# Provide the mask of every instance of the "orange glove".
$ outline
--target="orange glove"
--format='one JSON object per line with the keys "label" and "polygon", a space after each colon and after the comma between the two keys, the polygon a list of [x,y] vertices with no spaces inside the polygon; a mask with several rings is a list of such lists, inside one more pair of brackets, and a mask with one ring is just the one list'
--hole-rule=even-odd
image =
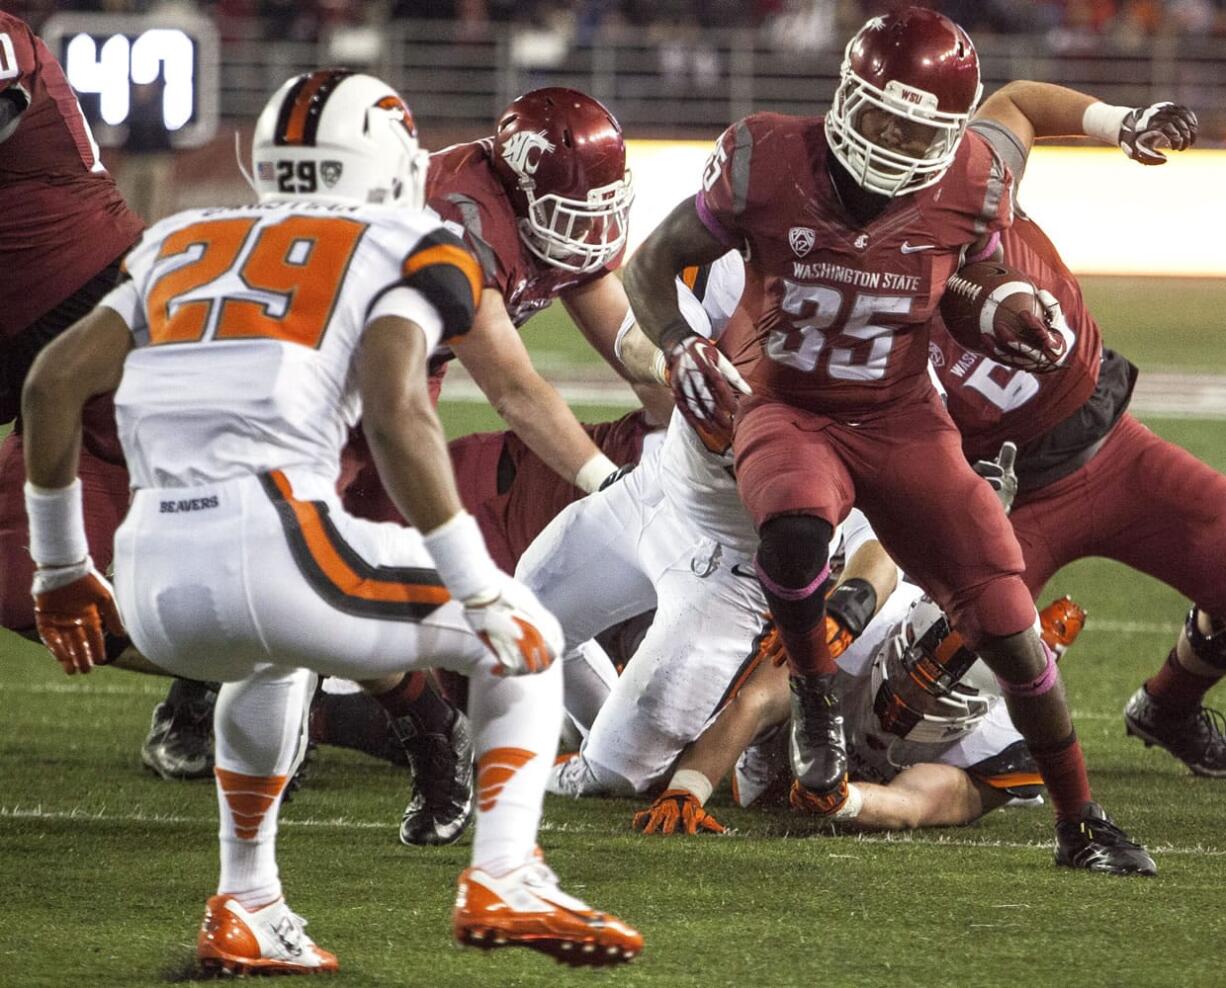
{"label": "orange glove", "polygon": [[[856,639],[835,617],[828,615],[824,617],[826,642],[832,658],[838,659]],[[776,626],[772,625],[771,629],[763,638],[759,646],[759,652],[763,661],[769,660],[777,667],[785,665],[788,660],[787,652]]]}
{"label": "orange glove", "polygon": [[793,781],[789,796],[789,803],[793,811],[803,814],[815,816],[833,816],[841,810],[848,801],[850,794],[849,784],[845,775],[839,786],[831,792],[819,795],[810,790],[798,781]]}
{"label": "orange glove", "polygon": [[695,795],[684,789],[669,789],[660,795],[650,807],[635,814],[632,825],[635,830],[645,834],[671,835],[681,833],[692,835],[703,833],[724,834],[726,830],[703,806]]}
{"label": "orange glove", "polygon": [[103,627],[114,634],[122,634],[124,630],[115,602],[111,586],[93,567],[87,558],[80,566],[81,575],[52,589],[42,589],[58,582],[55,571],[43,570],[36,571],[33,591],[35,603],[36,626],[42,641],[69,675],[89,672],[94,666],[107,664]]}
{"label": "orange glove", "polygon": [[1075,641],[1083,629],[1087,612],[1067,595],[1050,603],[1039,612],[1042,639],[1055,653],[1059,659]]}

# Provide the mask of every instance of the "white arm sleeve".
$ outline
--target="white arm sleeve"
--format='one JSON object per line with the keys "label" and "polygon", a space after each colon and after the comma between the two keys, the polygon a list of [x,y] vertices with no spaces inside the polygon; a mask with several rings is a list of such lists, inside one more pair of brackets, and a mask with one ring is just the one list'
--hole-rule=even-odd
{"label": "white arm sleeve", "polygon": [[366,325],[368,326],[380,317],[393,316],[408,320],[419,326],[425,335],[428,351],[432,353],[439,343],[443,334],[443,321],[436,308],[418,290],[401,285],[384,293],[371,308],[367,316]]}

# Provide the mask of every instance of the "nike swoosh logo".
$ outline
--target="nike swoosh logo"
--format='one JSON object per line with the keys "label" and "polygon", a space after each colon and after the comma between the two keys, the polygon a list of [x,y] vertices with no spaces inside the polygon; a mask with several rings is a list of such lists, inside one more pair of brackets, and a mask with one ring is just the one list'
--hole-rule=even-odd
{"label": "nike swoosh logo", "polygon": [[921,245],[911,245],[905,240],[900,247],[900,252],[904,254],[909,254],[927,250],[935,249],[937,245],[933,244]]}
{"label": "nike swoosh logo", "polygon": [[745,569],[738,564],[734,564],[731,568],[733,575],[744,578],[757,579],[757,575],[754,571]]}

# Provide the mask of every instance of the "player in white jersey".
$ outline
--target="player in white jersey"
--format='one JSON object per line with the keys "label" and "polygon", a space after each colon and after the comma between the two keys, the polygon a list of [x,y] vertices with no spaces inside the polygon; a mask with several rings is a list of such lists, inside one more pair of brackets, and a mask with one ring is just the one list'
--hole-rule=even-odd
{"label": "player in white jersey", "polygon": [[[550,791],[571,795],[640,793],[661,782],[684,747],[699,736],[753,664],[765,626],[766,602],[752,565],[758,538],[737,494],[726,453],[711,451],[679,414],[674,414],[661,448],[648,454],[624,480],[569,506],[537,538],[522,557],[516,573],[560,619],[565,637],[564,705],[585,738],[577,757],[555,768]],[[655,607],[655,619],[620,679],[585,643],[606,628]],[[715,288],[700,303],[691,284],[677,287],[688,317],[699,331],[718,336],[735,306],[735,299],[720,291],[718,272],[707,283]],[[876,607],[876,593],[863,579],[842,589],[830,610],[845,617],[855,635]],[[843,530],[851,551],[871,535],[866,524],[852,523]],[[639,346],[629,315],[622,342]],[[715,264],[732,269],[736,258]],[[630,364],[635,358],[623,348],[622,357]]]}
{"label": "player in white jersey", "polygon": [[[837,660],[836,684],[842,700],[852,782],[848,801],[832,817],[842,826],[865,831],[965,825],[1007,802],[1037,804],[1042,780],[1026,746],[1010,720],[991,671],[964,646],[939,609],[916,585],[903,581],[861,635]],[[726,775],[733,772],[733,799],[744,807],[791,778],[783,742],[789,714],[787,674],[778,636],[773,634],[763,643],[763,662],[706,733],[680,758],[667,788],[648,808],[634,815],[634,827],[646,833],[671,834],[723,833],[725,829],[706,808],[707,798]],[[1077,638],[1085,612],[1065,597],[1042,610],[1042,638],[1060,654]],[[794,809],[826,815],[798,783],[792,783],[790,799]]]}
{"label": "player in white jersey", "polygon": [[[274,854],[278,805],[301,751],[306,705],[316,671],[364,680],[409,668],[440,665],[468,675],[477,758],[479,807],[471,867],[461,875],[453,923],[456,939],[479,946],[525,945],[576,963],[617,963],[638,954],[642,938],[626,925],[561,892],[535,846],[541,801],[560,722],[560,670],[551,664],[561,640],[556,623],[530,592],[497,569],[457,496],[441,428],[426,390],[426,361],[439,344],[462,346],[480,291],[480,268],[461,242],[421,211],[427,161],[406,106],[392,89],[372,77],[332,69],[290,79],[271,100],[257,122],[253,152],[259,206],[185,212],[153,227],[125,261],[129,279],[43,353],[25,387],[28,490],[37,623],[44,641],[68,671],[86,672],[102,658],[101,625],[125,626],[139,650],[167,671],[224,682],[215,713],[217,787],[221,821],[221,876],[197,940],[201,963],[233,972],[307,973],[337,969],[336,957],[314,945],[284,900]],[[116,536],[115,597],[90,562],[84,543],[76,468],[81,408],[88,396],[115,388],[119,429],[134,488],[131,510]],[[341,446],[360,415],[388,491],[417,530],[356,520],[344,513],[334,492]]]}

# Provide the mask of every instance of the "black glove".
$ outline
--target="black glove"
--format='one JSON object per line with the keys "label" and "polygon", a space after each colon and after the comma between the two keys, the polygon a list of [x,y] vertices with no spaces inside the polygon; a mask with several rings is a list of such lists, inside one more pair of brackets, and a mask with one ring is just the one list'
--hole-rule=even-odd
{"label": "black glove", "polygon": [[1168,160],[1159,149],[1166,148],[1177,151],[1185,150],[1193,145],[1197,136],[1198,122],[1195,113],[1186,107],[1169,102],[1160,102],[1147,107],[1132,110],[1124,119],[1119,136],[1119,147],[1131,159],[1145,165],[1162,165]]}

